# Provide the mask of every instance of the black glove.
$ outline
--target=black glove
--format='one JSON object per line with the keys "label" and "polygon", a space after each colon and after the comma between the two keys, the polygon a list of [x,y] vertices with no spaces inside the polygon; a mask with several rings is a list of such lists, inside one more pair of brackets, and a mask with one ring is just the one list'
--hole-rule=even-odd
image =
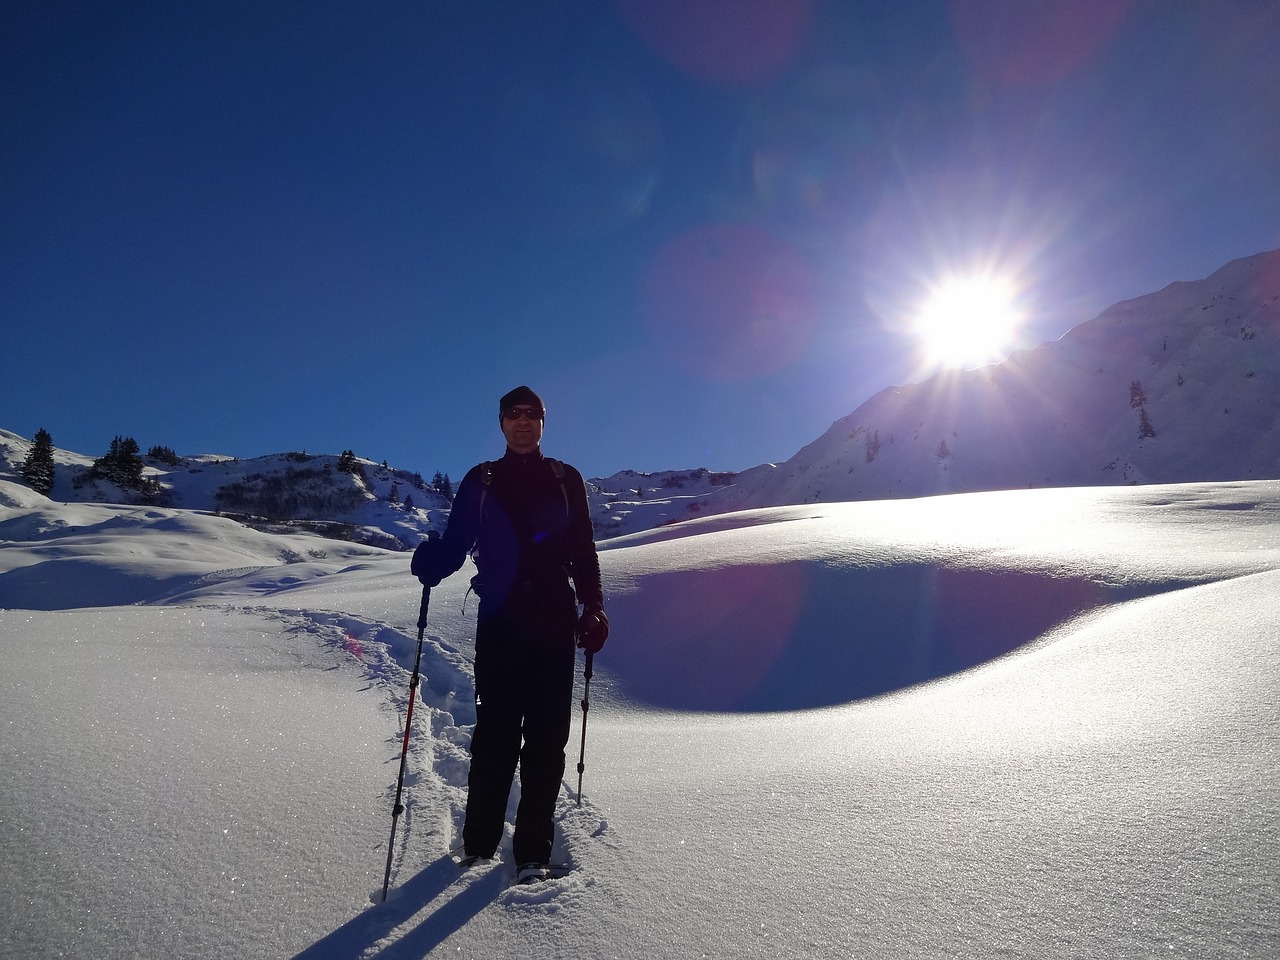
{"label": "black glove", "polygon": [[446,574],[445,569],[445,553],[444,544],[437,531],[432,530],[428,534],[427,539],[422,541],[415,550],[411,562],[411,571],[425,587],[433,587],[439,584]]}
{"label": "black glove", "polygon": [[576,632],[578,647],[583,649],[589,654],[594,654],[600,651],[606,642],[609,632],[609,623],[601,603],[593,602],[586,605],[577,625]]}

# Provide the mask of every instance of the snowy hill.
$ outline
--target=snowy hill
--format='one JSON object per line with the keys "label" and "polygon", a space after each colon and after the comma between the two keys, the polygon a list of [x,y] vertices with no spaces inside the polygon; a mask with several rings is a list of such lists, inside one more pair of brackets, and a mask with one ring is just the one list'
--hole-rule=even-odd
{"label": "snowy hill", "polygon": [[[288,453],[245,459],[223,455],[180,456],[167,460],[145,457],[145,476],[160,486],[160,495],[144,495],[90,475],[95,458],[55,447],[53,500],[65,503],[114,503],[215,512],[267,532],[290,533],[308,532],[395,550],[412,549],[429,529],[442,529],[451,507],[450,498],[425,483],[421,475],[358,457],[346,465],[342,456]],[[644,473],[629,470],[585,482],[597,538],[603,539],[686,519],[697,512],[707,497],[753,474],[714,473],[703,468]],[[20,482],[20,468],[32,445],[30,440],[0,428],[0,478]]]}
{"label": "snowy hill", "polygon": [[[973,371],[940,373],[922,382],[884,389],[783,463],[762,465],[736,474],[696,469],[644,473],[628,470],[586,482],[598,540],[608,539],[704,515],[788,504],[888,499],[986,490],[1280,478],[1280,250],[1230,263],[1203,281],[1174,283],[1157,293],[1115,305],[1058,340]],[[331,534],[393,549],[411,549],[429,529],[445,523],[450,501],[424,484],[421,475],[360,458],[357,473],[340,470],[339,457],[286,453],[247,460],[221,456],[185,457],[172,464],[149,459],[147,473],[166,490],[158,505],[212,511],[260,522],[263,504],[276,506],[277,519],[329,521],[340,527]],[[53,500],[127,503],[138,498],[103,482],[84,482],[93,458],[58,449]],[[30,441],[0,429],[0,478],[15,479]]]}
{"label": "snowy hill", "polygon": [[1052,343],[1016,354],[1002,363],[961,373],[941,373],[923,382],[883,390],[774,470],[765,470],[709,499],[702,509],[716,511],[799,503],[915,497],[949,492],[1058,486],[1141,484],[1280,477],[1280,250],[1232,262],[1204,280],[1173,284],[1156,293],[1116,305]]}
{"label": "snowy hill", "polygon": [[[379,903],[420,597],[402,554],[298,533],[270,535],[210,514],[167,507],[55,502],[0,479],[0,924],[0,957],[111,960],[528,957],[531,943],[553,956],[804,958],[1272,957],[1280,954],[1277,662],[1280,610],[1280,482],[1011,491],[892,501],[796,506],[714,516],[608,540],[601,558],[614,635],[596,660],[582,798],[570,774],[557,813],[557,857],[577,867],[566,880],[513,888],[509,831],[497,864],[461,875],[446,857],[460,825],[474,707],[470,666],[475,612],[464,569],[433,590],[389,902]],[[281,564],[282,546],[307,558]]]}
{"label": "snowy hill", "polygon": [[597,540],[635,532],[686,519],[695,514],[706,499],[732,483],[741,482],[743,475],[731,473],[713,473],[704,469],[643,473],[630,470],[621,471],[607,478],[591,478],[586,483]]}
{"label": "snowy hill", "polygon": [[[189,457],[146,462],[162,493],[148,498],[88,476],[94,458],[58,449],[51,499],[14,479],[31,442],[0,431],[0,958],[131,960],[527,957],[533,943],[558,956],[827,958],[1268,957],[1280,956],[1279,776],[1280,480],[1240,480],[1275,466],[1277,255],[1270,254],[1112,309],[1062,339],[1001,366],[882,393],[785,464],[729,477],[698,470],[591,480],[612,637],[595,664],[583,796],[569,775],[558,809],[556,857],[576,867],[563,881],[513,888],[509,830],[497,864],[461,875],[446,856],[461,828],[474,700],[469,565],[433,590],[389,902],[378,903],[422,596],[402,551],[448,508],[404,471],[339,456]],[[908,491],[1068,482],[1078,486],[903,498]],[[789,505],[724,513],[734,502],[790,496]],[[855,481],[861,502],[816,503]],[[1179,473],[1231,482],[1151,483]]]}
{"label": "snowy hill", "polygon": [[[316,455],[292,452],[246,459],[220,455],[143,457],[145,477],[158,487],[155,495],[123,488],[92,473],[94,458],[55,447],[52,499],[64,503],[116,503],[219,513],[267,531],[315,533],[394,550],[412,549],[429,528],[445,522],[450,500],[426,484],[421,475],[352,456]],[[20,467],[31,449],[32,441],[0,428],[0,480],[19,481]]]}

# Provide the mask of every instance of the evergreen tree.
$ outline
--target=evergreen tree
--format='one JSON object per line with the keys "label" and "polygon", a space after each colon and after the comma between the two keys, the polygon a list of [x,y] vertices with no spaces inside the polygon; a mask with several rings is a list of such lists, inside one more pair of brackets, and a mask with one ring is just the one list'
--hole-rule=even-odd
{"label": "evergreen tree", "polygon": [[106,455],[94,461],[91,474],[113,483],[122,488],[151,493],[150,485],[144,477],[145,465],[140,453],[140,448],[136,440],[131,437],[122,437],[118,435],[113,439]]}
{"label": "evergreen tree", "polygon": [[400,503],[399,487],[397,483],[393,482],[392,484],[387,498],[389,503],[394,505]]}
{"label": "evergreen tree", "polygon": [[411,494],[406,494],[404,501],[404,505],[406,512],[411,512],[416,508]]}
{"label": "evergreen tree", "polygon": [[165,490],[161,482],[144,476],[145,466],[138,443],[131,437],[116,436],[113,440],[107,454],[95,460],[90,469],[73,480],[73,484],[78,487],[98,479],[105,480],[118,486],[123,490],[134,491],[141,496],[143,502],[161,502],[165,496]]}
{"label": "evergreen tree", "polygon": [[357,460],[356,456],[352,450],[345,450],[340,455],[337,462],[337,469],[360,479],[367,487],[368,481],[363,465]]}
{"label": "evergreen tree", "polygon": [[1152,438],[1157,434],[1148,416],[1145,406],[1139,407],[1140,413],[1140,426],[1139,439]]}
{"label": "evergreen tree", "polygon": [[21,476],[26,483],[39,493],[48,496],[52,491],[54,479],[54,469],[53,448],[51,436],[45,429],[41,428],[36,433],[33,444],[21,467]]}

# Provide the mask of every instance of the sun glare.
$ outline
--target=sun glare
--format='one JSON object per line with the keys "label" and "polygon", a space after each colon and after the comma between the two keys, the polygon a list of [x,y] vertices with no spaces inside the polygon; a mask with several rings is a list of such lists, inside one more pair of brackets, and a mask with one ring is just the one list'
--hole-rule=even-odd
{"label": "sun glare", "polygon": [[945,367],[972,367],[998,361],[1005,357],[1023,317],[1016,304],[1016,296],[1011,284],[997,278],[982,275],[949,279],[935,287],[920,311],[913,326],[927,364]]}

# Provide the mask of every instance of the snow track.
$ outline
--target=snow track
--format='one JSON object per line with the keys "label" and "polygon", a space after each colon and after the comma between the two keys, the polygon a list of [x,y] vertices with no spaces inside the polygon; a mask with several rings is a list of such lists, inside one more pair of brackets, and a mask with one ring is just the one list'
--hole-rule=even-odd
{"label": "snow track", "polygon": [[[470,738],[475,725],[474,682],[469,659],[435,635],[425,635],[423,640],[418,703],[414,709],[405,773],[404,809],[397,834],[392,876],[393,886],[459,845],[465,812]],[[343,651],[361,663],[370,686],[378,689],[397,716],[397,728],[387,741],[396,763],[402,745],[411,674],[418,640],[393,626],[343,613],[296,609],[262,609],[260,613],[284,623],[288,632],[311,634],[326,648]],[[621,855],[605,821],[587,800],[579,806],[574,787],[566,783],[556,811],[557,835],[552,859],[578,869],[598,854],[610,851]],[[552,883],[514,889],[504,898],[515,904],[543,903],[594,882],[588,876],[576,874]],[[509,800],[506,833],[498,855],[509,854],[512,824],[519,801],[518,775]],[[384,792],[388,817],[394,803],[394,776]],[[506,863],[501,871],[508,883],[514,875],[514,866]],[[380,889],[372,899],[380,900]]]}
{"label": "snow track", "polygon": [[[413,730],[409,736],[403,797],[404,809],[397,832],[392,878],[394,884],[404,869],[424,857],[449,851],[460,833],[465,805],[469,742],[475,721],[473,681],[466,659],[434,636],[424,636],[419,674],[418,701],[413,710]],[[383,696],[388,712],[394,711],[398,721],[386,739],[392,775],[384,792],[389,825],[395,794],[395,771],[402,747],[417,640],[392,626],[343,613],[296,609],[262,610],[262,614],[285,623],[287,631],[313,635],[322,646],[343,651],[361,664],[370,686]]]}
{"label": "snow track", "polygon": [[[574,868],[567,877],[526,886],[513,886],[515,865],[510,862],[511,823],[519,800],[518,776],[509,801],[507,826],[498,859],[462,871],[447,854],[459,844],[465,809],[470,737],[475,723],[473,676],[468,658],[437,637],[428,635],[423,639],[419,692],[407,754],[403,813],[398,827],[388,901],[381,904],[381,888],[370,891],[371,906],[298,955],[298,959],[337,956],[372,958],[421,957],[463,927],[480,910],[497,906],[516,924],[538,924],[601,895],[600,877],[620,873],[625,867],[622,846],[598,810],[566,783],[557,806],[553,859]],[[307,635],[330,653],[358,660],[370,687],[383,697],[386,711],[397,715],[396,727],[386,736],[388,783],[382,794],[389,826],[417,638],[393,626],[344,613],[311,610],[255,608],[243,611],[282,623],[286,633]],[[614,890],[618,910],[625,906],[621,891]]]}

